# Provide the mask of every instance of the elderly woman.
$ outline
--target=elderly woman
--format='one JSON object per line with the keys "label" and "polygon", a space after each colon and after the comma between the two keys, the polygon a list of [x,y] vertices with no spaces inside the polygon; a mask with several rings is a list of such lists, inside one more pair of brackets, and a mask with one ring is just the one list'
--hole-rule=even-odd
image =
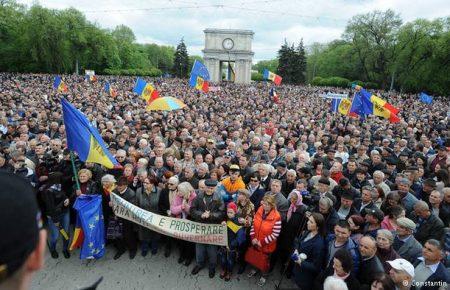
{"label": "elderly woman", "polygon": [[387,195],[385,200],[382,204],[380,208],[383,212],[388,212],[390,207],[398,205],[400,205],[400,196],[396,191],[392,191]]}
{"label": "elderly woman", "polygon": [[96,184],[92,179],[92,172],[88,169],[81,169],[78,173],[79,182],[80,188],[75,190],[76,197],[82,194],[96,194],[97,187]]}
{"label": "elderly woman", "polygon": [[[109,221],[112,216],[114,216],[112,208],[112,205],[110,201],[110,195],[112,191],[116,188],[116,180],[114,176],[110,174],[105,174],[101,179],[101,187],[100,192],[102,196],[102,207],[105,225],[105,229],[109,227]],[[105,230],[105,234],[107,234],[107,231]]]}
{"label": "elderly woman", "polygon": [[[179,183],[178,177],[172,175],[167,181],[164,187],[161,191],[159,203],[159,209],[162,215],[171,216],[170,206],[173,202],[174,199],[177,194],[177,187]],[[165,236],[165,252],[164,254],[166,258],[170,256],[173,242],[173,238]]]}
{"label": "elderly woman", "polygon": [[[255,253],[259,252],[262,255],[270,255],[276,250],[277,240],[281,230],[281,215],[277,210],[275,197],[271,195],[265,195],[261,202],[261,206],[256,213],[253,222],[250,233],[251,244],[256,251]],[[258,284],[262,287],[266,281],[267,273],[263,272]],[[253,277],[258,271],[254,269],[248,273],[248,277]],[[248,252],[246,256],[253,252]],[[266,261],[269,262],[269,257]]]}
{"label": "elderly woman", "polygon": [[392,261],[401,257],[397,253],[392,247],[394,239],[393,233],[385,229],[381,229],[377,231],[376,241],[377,245],[377,252],[376,254],[382,263],[386,273],[389,273],[391,267],[387,261]]}
{"label": "elderly woman", "polygon": [[[293,190],[289,195],[289,199],[290,205],[287,214],[287,218],[282,232],[278,243],[279,249],[279,255],[282,263],[282,267],[285,267],[285,263],[287,263],[289,255],[293,251],[294,239],[303,231],[306,224],[307,219],[305,218],[305,214],[307,210],[307,206],[302,203],[303,198],[301,192],[297,190]],[[290,276],[291,271],[287,271],[287,275]]]}
{"label": "elderly woman", "polygon": [[[184,219],[188,219],[190,212],[191,205],[196,196],[195,190],[189,182],[183,182],[178,185],[176,194],[173,199],[170,205],[170,210],[173,217]],[[189,266],[191,262],[195,255],[195,245],[190,242],[181,240],[177,240],[180,253],[180,256],[177,263],[184,263],[185,266]]]}
{"label": "elderly woman", "polygon": [[[141,208],[150,212],[158,214],[159,212],[159,208],[160,190],[157,186],[157,180],[153,178],[146,177],[143,181],[143,186],[137,189],[136,194],[136,205]],[[138,231],[139,239],[141,242],[141,253],[144,258],[147,254],[150,246],[152,255],[156,255],[158,247],[158,242],[160,238],[159,233],[153,231],[147,228],[142,226],[138,226]]]}

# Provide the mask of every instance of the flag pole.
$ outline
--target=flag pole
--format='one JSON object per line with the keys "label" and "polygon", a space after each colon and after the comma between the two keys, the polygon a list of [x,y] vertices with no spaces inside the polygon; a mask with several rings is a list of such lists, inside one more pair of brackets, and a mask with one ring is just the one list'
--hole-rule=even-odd
{"label": "flag pole", "polygon": [[75,164],[73,151],[70,151],[70,155],[72,167],[73,172],[76,184],[76,189],[79,190],[80,190],[80,185],[78,177],[78,174]]}

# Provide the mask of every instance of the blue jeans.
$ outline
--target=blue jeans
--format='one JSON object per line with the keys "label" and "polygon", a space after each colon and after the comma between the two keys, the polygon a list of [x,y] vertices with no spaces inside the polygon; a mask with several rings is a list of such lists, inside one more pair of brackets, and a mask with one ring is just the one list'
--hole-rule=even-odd
{"label": "blue jeans", "polygon": [[221,247],[219,250],[219,255],[222,269],[228,271],[228,272],[232,272],[236,259],[237,250],[227,251],[225,247]]}
{"label": "blue jeans", "polygon": [[[47,225],[49,232],[49,246],[51,251],[56,250],[56,246],[58,238],[60,234],[59,230],[60,228],[64,229],[68,236],[69,234],[69,228],[70,218],[69,211],[64,212],[61,216],[54,220],[50,217],[48,217]],[[69,239],[66,240],[64,237],[62,237],[63,241],[63,250],[67,252],[69,245]],[[56,225],[54,224],[59,222],[60,224],[58,228]]]}
{"label": "blue jeans", "polygon": [[207,255],[208,257],[209,265],[209,269],[215,269],[215,267],[217,263],[217,250],[218,246],[216,245],[202,244],[196,244],[196,261],[199,266],[204,267],[205,265],[205,260]]}

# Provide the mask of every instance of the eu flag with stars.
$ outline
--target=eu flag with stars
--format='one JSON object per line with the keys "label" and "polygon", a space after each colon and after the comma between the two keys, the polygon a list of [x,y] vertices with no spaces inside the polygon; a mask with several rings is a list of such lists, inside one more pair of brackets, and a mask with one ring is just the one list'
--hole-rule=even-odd
{"label": "eu flag with stars", "polygon": [[79,221],[80,221],[84,236],[84,241],[83,241],[80,253],[80,259],[93,259],[91,258],[100,259],[105,253],[105,240],[104,219],[102,211],[102,196],[97,194],[91,195],[86,195],[82,194],[77,198],[73,207],[77,212]]}
{"label": "eu flag with stars", "polygon": [[432,96],[425,94],[427,93],[421,92],[420,94],[420,98],[421,102],[427,104],[431,104],[433,100]]}

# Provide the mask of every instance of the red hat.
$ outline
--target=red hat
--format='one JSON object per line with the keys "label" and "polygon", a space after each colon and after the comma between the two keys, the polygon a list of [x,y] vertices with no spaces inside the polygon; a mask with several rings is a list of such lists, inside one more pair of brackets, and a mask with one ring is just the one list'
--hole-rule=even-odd
{"label": "red hat", "polygon": [[234,202],[230,202],[227,206],[227,209],[232,209],[236,214],[237,210],[237,206]]}

